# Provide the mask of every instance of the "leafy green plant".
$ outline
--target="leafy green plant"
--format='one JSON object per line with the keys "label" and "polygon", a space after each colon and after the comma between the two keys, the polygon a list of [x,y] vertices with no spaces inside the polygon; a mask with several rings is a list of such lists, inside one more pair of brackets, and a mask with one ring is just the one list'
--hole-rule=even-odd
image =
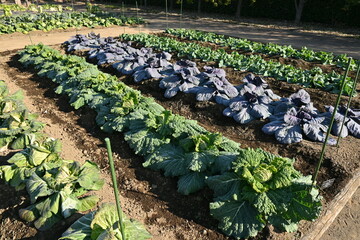
{"label": "leafy green plant", "polygon": [[43,128],[44,125],[36,120],[38,115],[34,114],[30,114],[24,105],[22,101],[23,97],[22,92],[19,91],[11,95],[9,93],[7,86],[2,82],[0,82],[0,140],[0,148],[9,146],[13,149],[22,149],[31,144],[35,142],[36,138],[39,138],[42,134],[38,132]]}
{"label": "leafy green plant", "polygon": [[[241,149],[238,144],[216,133],[211,133],[200,127],[197,123],[166,111],[152,99],[144,97],[137,93],[128,93],[133,90],[108,75],[103,75],[106,79],[100,79],[96,77],[89,77],[85,84],[81,84],[84,80],[78,81],[76,77],[67,76],[66,61],[61,61],[60,53],[46,54],[53,51],[46,47],[30,46],[20,53],[23,58],[29,58],[24,63],[30,62],[32,67],[40,71],[44,61],[54,62],[60,65],[64,63],[64,78],[51,78],[66,89],[69,85],[73,92],[92,91],[93,97],[83,102],[96,110],[103,117],[102,127],[107,126],[112,130],[125,132],[125,138],[133,150],[145,158],[144,166],[158,170],[163,170],[166,176],[179,176],[178,191],[184,194],[190,194],[208,185],[214,190],[215,200],[210,206],[212,215],[219,220],[219,227],[227,234],[237,238],[254,236],[268,223],[282,230],[293,231],[301,219],[312,220],[318,216],[321,208],[320,198],[316,189],[311,189],[311,179],[303,176],[294,169],[292,160],[273,155],[261,150]],[[91,235],[94,228],[86,227],[82,230],[70,230],[74,238],[78,236],[85,237]],[[83,219],[89,226],[91,219],[90,215]],[[80,99],[83,95],[75,95],[74,100]],[[115,234],[116,230],[110,229],[109,232]],[[79,222],[77,229],[83,224]],[[109,228],[104,225],[103,230]],[[66,94],[72,95],[65,90]]]}
{"label": "leafy green plant", "polygon": [[219,221],[219,226],[225,233],[238,239],[256,235],[260,231],[264,228],[266,224],[271,224],[280,230],[285,231],[292,232],[297,230],[297,225],[300,220],[314,220],[319,216],[321,209],[321,198],[317,189],[311,187],[311,176],[304,177],[297,171],[293,167],[293,161],[289,159],[273,155],[260,150],[247,149],[240,152],[239,156],[233,163],[232,170],[221,175],[209,177],[206,181],[208,185],[214,192],[215,198],[215,202],[210,203],[210,214]]}
{"label": "leafy green plant", "polygon": [[[123,238],[121,236],[116,208],[115,204],[105,203],[96,212],[92,212],[85,215],[79,219],[65,231],[60,239],[63,240],[81,240],[90,239],[94,240],[107,239],[117,239],[122,240]],[[149,239],[152,237],[140,223],[136,221],[129,219],[125,217],[124,222],[125,236],[126,240],[142,240]]]}
{"label": "leafy green plant", "polygon": [[[121,38],[125,40],[135,41],[144,45],[150,47],[164,51],[173,52],[177,52],[179,56],[186,56],[192,59],[201,59],[204,61],[214,61],[218,63],[219,67],[232,67],[236,70],[245,71],[250,71],[260,75],[273,77],[278,80],[299,84],[307,87],[318,88],[331,92],[336,93],[340,92],[341,80],[341,76],[335,72],[324,74],[320,68],[314,68],[310,70],[302,70],[290,65],[282,64],[278,62],[264,60],[258,55],[253,55],[247,56],[236,52],[228,53],[223,49],[219,49],[213,50],[212,48],[202,46],[196,43],[181,42],[171,38],[158,36],[147,34],[122,34]],[[352,85],[352,78],[348,77],[345,84],[344,94],[348,95],[351,93]]]}
{"label": "leafy green plant", "polygon": [[44,142],[37,145],[32,145],[22,151],[17,153],[13,156],[7,161],[11,165],[4,165],[0,167],[1,178],[3,179],[18,190],[24,189],[26,185],[26,181],[34,172],[41,176],[43,175],[45,171],[61,166],[63,162],[59,155],[61,151],[61,143],[57,140],[49,138],[44,141]]}
{"label": "leafy green plant", "polygon": [[[306,61],[313,62],[319,61],[324,64],[337,65],[337,66],[345,69],[349,58],[344,54],[336,56],[335,57],[333,53],[320,51],[316,52],[305,47],[299,50],[287,45],[279,45],[272,43],[265,43],[267,44],[251,41],[246,39],[230,37],[214,33],[195,30],[189,29],[166,29],[165,32],[169,34],[177,36],[191,40],[195,40],[214,43],[223,46],[229,47],[235,50],[245,50],[245,51],[261,53],[269,55],[279,55],[286,58],[290,57],[302,59]],[[352,59],[351,64],[351,69],[354,70],[356,66],[356,61]]]}
{"label": "leafy green plant", "polygon": [[98,167],[94,163],[87,161],[82,167],[78,162],[72,161],[64,161],[64,164],[54,169],[47,170],[44,174],[40,176],[34,172],[26,182],[26,189],[29,194],[32,205],[26,208],[18,210],[21,218],[28,222],[34,222],[34,226],[40,230],[45,230],[51,228],[51,226],[63,218],[67,218],[77,211],[87,211],[95,206],[99,199],[96,195],[80,197],[91,190],[99,190],[103,185],[104,181],[100,177],[100,173]]}
{"label": "leafy green plant", "polygon": [[8,34],[16,32],[20,32],[26,34],[31,31],[37,30],[48,31],[55,29],[66,29],[72,27],[86,27],[105,26],[107,27],[113,25],[131,25],[144,23],[144,19],[133,17],[129,17],[121,16],[116,14],[100,12],[93,13],[85,12],[59,12],[49,13],[40,11],[40,13],[34,14],[25,13],[25,14],[9,16],[0,16],[0,34]]}

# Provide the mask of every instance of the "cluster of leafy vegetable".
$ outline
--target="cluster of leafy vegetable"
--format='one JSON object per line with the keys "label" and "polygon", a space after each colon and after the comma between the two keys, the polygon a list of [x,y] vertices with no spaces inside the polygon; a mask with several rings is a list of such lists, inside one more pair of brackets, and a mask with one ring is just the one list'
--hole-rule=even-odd
{"label": "cluster of leafy vegetable", "polygon": [[[191,59],[201,59],[205,61],[217,61],[220,67],[227,66],[232,67],[237,70],[246,71],[250,71],[263,76],[269,76],[279,80],[302,85],[307,87],[318,88],[335,93],[339,92],[343,78],[335,72],[324,74],[321,69],[317,67],[310,70],[302,70],[290,65],[281,64],[280,62],[266,61],[258,55],[254,55],[248,56],[240,54],[237,52],[228,53],[223,49],[219,49],[213,50],[212,48],[202,46],[196,43],[189,43],[181,42],[171,38],[158,36],[147,34],[122,34],[120,38],[130,41],[135,41],[149,47],[152,47],[159,50],[171,52],[177,52],[179,56],[186,56]],[[344,90],[344,94],[349,95],[351,92],[353,81],[350,77],[347,77]]]}
{"label": "cluster of leafy vegetable", "polygon": [[67,47],[67,51],[70,52],[80,50],[88,50],[89,59],[96,59],[98,65],[113,63],[113,68],[125,75],[133,75],[135,83],[152,78],[162,78],[162,72],[168,68],[171,64],[169,61],[171,59],[171,55],[167,52],[157,53],[153,53],[152,48],[144,48],[138,49],[131,47],[131,43],[120,42],[110,37],[102,38],[98,35],[92,33],[87,36],[83,35],[77,35],[64,43]]}
{"label": "cluster of leafy vegetable", "polygon": [[50,228],[57,222],[64,218],[67,218],[78,211],[86,211],[94,208],[99,200],[98,196],[92,195],[81,197],[91,190],[99,190],[103,185],[104,181],[100,177],[100,172],[96,164],[89,161],[85,162],[82,166],[76,161],[62,161],[61,166],[57,167],[50,165],[52,168],[47,169],[41,173],[34,172],[26,181],[26,188],[31,200],[31,205],[18,211],[21,218],[28,222],[34,222],[34,226],[40,230],[46,230]]}
{"label": "cluster of leafy vegetable", "polygon": [[10,16],[12,15],[12,11],[20,12],[24,11],[37,12],[41,13],[44,10],[51,11],[62,12],[63,10],[67,10],[71,11],[74,9],[70,6],[64,7],[62,5],[50,4],[45,4],[39,5],[31,4],[27,6],[24,6],[16,4],[0,4],[0,10],[1,8],[4,12],[5,17],[6,16]]}
{"label": "cluster of leafy vegetable", "polygon": [[[238,38],[230,37],[210,32],[205,32],[196,30],[188,29],[166,29],[165,32],[169,34],[177,36],[191,40],[203,41],[217,44],[223,46],[230,47],[231,49],[238,50],[261,53],[269,55],[278,55],[285,58],[296,58],[311,62],[321,62],[322,64],[326,64],[335,65],[344,69],[347,65],[350,58],[343,54],[336,56],[330,52],[319,51],[317,52],[304,47],[299,50],[294,48],[290,45],[279,45],[272,43],[263,43],[251,41],[247,39]],[[351,69],[355,71],[356,65],[356,60],[352,59],[351,62]]]}
{"label": "cluster of leafy vegetable", "polygon": [[60,12],[50,13],[44,12],[46,13],[30,14],[26,13],[21,15],[13,16],[0,16],[0,34],[7,34],[17,32],[27,33],[34,30],[38,30],[49,31],[53,29],[64,29],[72,27],[91,27],[100,26],[123,25],[127,25],[140,24],[144,22],[141,18],[131,17],[127,17],[114,14],[110,13],[94,13],[80,12]]}
{"label": "cluster of leafy vegetable", "polygon": [[256,77],[252,74],[248,74],[243,80],[245,83],[239,86],[239,95],[228,102],[227,107],[222,113],[226,116],[233,117],[235,121],[236,121],[242,124],[248,123],[254,119],[258,119],[260,118],[265,119],[272,115],[273,109],[271,104],[275,100],[279,99],[280,97],[273,93],[271,89],[268,88],[268,84],[260,77]]}
{"label": "cluster of leafy vegetable", "polygon": [[[273,133],[276,139],[281,143],[287,144],[300,142],[303,138],[303,135],[314,141],[324,142],[329,123],[324,116],[321,115],[310,100],[310,95],[304,90],[302,89],[293,94],[288,98],[283,98],[277,102],[273,102],[274,108],[274,113],[270,118],[271,122],[264,125],[262,129],[264,133],[272,135]],[[330,138],[327,143],[332,145],[336,143],[335,139]]]}
{"label": "cluster of leafy vegetable", "polygon": [[90,190],[97,190],[101,188],[104,182],[99,177],[99,170],[94,163],[88,162],[81,166],[76,162],[63,160],[60,156],[61,148],[61,144],[59,140],[48,138],[41,131],[43,124],[35,120],[35,115],[30,114],[21,101],[22,97],[21,91],[10,96],[7,86],[1,80],[0,85],[0,117],[1,129],[0,127],[1,144],[5,145],[10,144],[11,149],[24,149],[16,153],[7,161],[10,164],[0,166],[0,178],[6,182],[17,190],[26,189],[30,197],[31,205],[25,209],[21,209],[19,213],[21,218],[29,222],[33,222],[37,229],[44,230],[49,228],[58,221],[71,215],[76,211],[85,211],[94,207],[99,199],[95,196],[91,196],[79,198]]}
{"label": "cluster of leafy vegetable", "polygon": [[[263,127],[263,131],[268,134],[274,134],[277,140],[282,143],[288,144],[302,141],[304,135],[311,140],[316,141],[324,141],[329,120],[315,109],[310,101],[310,96],[304,89],[298,93],[294,94],[288,98],[283,98],[279,101],[280,97],[273,93],[266,81],[260,77],[252,74],[247,75],[244,79],[244,84],[237,86],[233,86],[226,78],[225,70],[204,66],[205,71],[201,72],[196,66],[196,63],[188,60],[181,60],[172,65],[168,62],[161,67],[152,75],[139,74],[144,72],[142,66],[149,67],[145,62],[146,56],[152,55],[152,49],[146,48],[137,49],[130,46],[131,43],[119,42],[111,38],[100,38],[100,36],[93,33],[87,37],[83,35],[78,35],[71,39],[66,44],[70,51],[77,49],[81,50],[86,49],[92,49],[88,53],[92,59],[96,55],[101,65],[100,61],[111,62],[116,58],[121,62],[116,62],[112,65],[124,74],[133,74],[135,81],[139,81],[145,78],[135,79],[141,75],[147,77],[163,78],[160,82],[160,87],[165,89],[165,97],[169,98],[173,97],[180,91],[186,93],[191,93],[195,94],[198,101],[214,100],[218,103],[226,106],[223,112],[224,116],[232,117],[241,124],[245,124],[255,119],[264,119],[271,118],[271,122],[267,124]],[[102,50],[107,48],[120,49],[113,53]],[[335,140],[330,137],[329,144],[334,144]]]}
{"label": "cluster of leafy vegetable", "polygon": [[[92,239],[96,240],[107,239],[117,239],[122,240],[122,236],[119,227],[119,222],[115,205],[109,203],[105,203],[95,212],[91,212],[85,215],[80,218],[75,222],[64,232],[59,240],[81,240]],[[125,217],[124,221],[123,221],[125,233],[125,238],[131,240],[143,240],[148,239],[152,237],[140,223],[136,221],[129,219]]]}
{"label": "cluster of leafy vegetable", "polygon": [[[349,134],[354,136],[355,137],[360,138],[360,110],[356,109],[350,109],[352,108],[347,109],[346,106],[339,106],[336,112],[335,116],[335,120],[332,129],[332,133],[337,136],[339,136],[343,138],[349,135]],[[322,114],[326,117],[327,121],[330,121],[332,115],[334,110],[334,106],[326,106],[327,112],[328,113]],[[343,122],[344,124],[342,129],[342,126]]]}
{"label": "cluster of leafy vegetable", "polygon": [[[219,227],[227,234],[237,237],[253,236],[266,221],[288,231],[290,224],[293,230],[296,223],[302,219],[313,219],[318,216],[320,205],[319,198],[315,198],[304,191],[304,187],[310,187],[307,181],[300,179],[301,175],[292,168],[292,161],[258,150],[266,157],[252,156],[254,150],[240,148],[238,143],[229,140],[217,133],[210,133],[193,121],[164,110],[161,106],[149,98],[142,97],[138,92],[127,87],[108,74],[96,73],[93,66],[85,62],[84,58],[76,58],[79,65],[88,65],[93,74],[85,78],[70,77],[68,72],[75,71],[66,64],[73,56],[62,55],[58,52],[42,45],[27,46],[20,54],[23,57],[19,61],[40,70],[45,65],[58,65],[47,70],[52,73],[52,80],[59,83],[62,88],[73,90],[61,92],[74,97],[75,102],[83,98],[83,102],[96,110],[100,115],[102,107],[112,106],[102,117],[103,129],[105,125],[115,131],[121,131],[125,133],[125,139],[136,153],[145,157],[144,167],[163,170],[166,176],[178,176],[178,191],[184,194],[189,194],[209,185],[214,188],[211,179],[220,176],[226,176],[234,171],[239,178],[238,182],[244,183],[236,191],[240,193],[238,198],[233,201],[225,198],[223,202],[218,202],[220,194],[216,193],[215,203],[211,204],[213,216],[221,221]],[[69,230],[68,234],[79,234],[83,237],[94,234],[94,239],[101,236],[90,222],[93,218],[89,215]],[[237,214],[238,209],[231,210],[231,206],[237,206],[240,200],[246,200],[250,210],[242,216],[251,220],[245,227],[242,219]],[[114,221],[101,227],[101,232],[113,225]],[[76,91],[83,92],[92,92],[85,96],[80,94],[70,95]],[[85,220],[87,227],[82,230],[77,230]],[[296,204],[303,205],[306,212],[302,213]],[[224,181],[219,179],[219,185],[230,184],[226,179]],[[228,227],[240,226],[238,229],[229,231]],[[86,73],[89,70],[81,69],[79,75]],[[224,205],[227,211],[222,211],[220,206]],[[110,229],[110,234],[119,234]],[[56,73],[67,77],[61,78]],[[273,197],[272,193],[281,195]],[[96,74],[104,77],[99,79]],[[43,61],[38,60],[43,56]],[[236,215],[234,218],[228,216]]]}
{"label": "cluster of leafy vegetable", "polygon": [[31,144],[35,142],[36,139],[41,137],[42,135],[40,132],[44,125],[36,120],[38,115],[29,113],[22,101],[23,97],[22,92],[19,91],[13,94],[9,94],[8,88],[4,82],[0,80],[0,148],[4,148],[9,146],[12,149],[22,149]]}
{"label": "cluster of leafy vegetable", "polygon": [[319,215],[321,210],[321,198],[317,189],[311,186],[312,182],[310,176],[306,177],[302,176],[298,171],[294,169],[292,160],[267,153],[260,149],[247,149],[240,151],[238,158],[232,164],[231,170],[220,175],[208,177],[206,181],[208,185],[214,192],[215,201],[210,204],[210,214],[219,221],[219,228],[223,230],[227,235],[240,239],[255,235],[265,227],[266,224],[270,224],[282,231],[292,232],[297,230],[297,226],[300,220],[314,221]]}

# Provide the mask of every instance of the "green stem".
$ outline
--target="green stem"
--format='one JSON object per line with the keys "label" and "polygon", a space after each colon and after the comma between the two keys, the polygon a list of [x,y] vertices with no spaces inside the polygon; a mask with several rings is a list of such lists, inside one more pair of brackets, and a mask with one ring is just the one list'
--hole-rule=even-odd
{"label": "green stem", "polygon": [[337,140],[336,148],[337,147],[338,147],[340,142],[342,130],[345,123],[346,117],[348,113],[348,109],[349,110],[353,95],[355,91],[357,83],[357,80],[359,76],[360,68],[360,61],[358,64],[358,68],[356,76],[354,80],[354,81],[351,92],[349,98],[345,113],[344,118],[342,122],[340,130],[340,134]]}
{"label": "green stem", "polygon": [[323,145],[321,154],[314,174],[312,180],[312,185],[314,186],[319,170],[323,160],[327,143],[333,124],[334,123],[335,115],[337,111],[340,101],[343,90],[346,83],[346,79],[350,68],[351,62],[351,58],[349,58],[348,63],[348,65],[342,82],[339,94],[338,95],[334,109],[332,116],[327,132]]}
{"label": "green stem", "polygon": [[116,203],[119,219],[120,227],[122,238],[122,240],[126,240],[125,235],[123,220],[121,205],[117,184],[116,176],[112,154],[110,139],[109,138],[105,138],[105,139],[107,150],[109,161],[111,173],[112,180],[113,184],[115,199],[116,199]]}

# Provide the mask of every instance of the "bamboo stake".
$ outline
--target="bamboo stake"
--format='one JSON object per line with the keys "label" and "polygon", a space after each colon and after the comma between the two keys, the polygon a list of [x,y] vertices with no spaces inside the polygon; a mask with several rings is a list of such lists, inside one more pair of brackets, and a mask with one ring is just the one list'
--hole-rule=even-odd
{"label": "bamboo stake", "polygon": [[339,105],[342,93],[346,82],[346,78],[348,74],[350,68],[351,62],[351,58],[349,58],[348,65],[342,82],[339,94],[338,95],[335,106],[329,126],[327,132],[323,145],[322,150],[319,161],[316,168],[315,172],[312,178],[312,185],[314,186],[319,170],[323,160],[327,143],[329,137],[334,121],[336,112]]}
{"label": "bamboo stake", "polygon": [[340,142],[341,136],[342,131],[345,123],[346,117],[348,113],[348,109],[349,110],[353,95],[355,91],[360,70],[360,61],[358,64],[358,68],[356,76],[354,80],[354,81],[351,92],[349,97],[348,104],[347,104],[345,113],[344,118],[342,122],[340,130],[340,134],[337,140],[336,148],[337,147],[338,147]]}
{"label": "bamboo stake", "polygon": [[119,196],[118,188],[117,183],[116,176],[112,154],[110,139],[109,138],[105,138],[105,139],[107,150],[109,161],[111,173],[112,181],[113,183],[114,193],[116,201],[117,210],[119,219],[120,229],[122,237],[122,240],[126,240],[124,228],[123,218],[122,213],[121,204]]}
{"label": "bamboo stake", "polygon": [[183,0],[181,0],[181,4],[180,13],[180,28],[182,28],[182,19],[183,5]]}
{"label": "bamboo stake", "polygon": [[167,2],[168,4],[167,0],[165,0],[166,15],[166,24],[167,28],[169,28],[168,23],[168,6]]}

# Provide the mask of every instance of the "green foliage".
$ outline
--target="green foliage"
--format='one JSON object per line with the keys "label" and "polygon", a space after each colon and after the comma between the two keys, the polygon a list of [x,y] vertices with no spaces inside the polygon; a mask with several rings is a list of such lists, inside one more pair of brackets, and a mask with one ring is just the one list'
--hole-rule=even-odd
{"label": "green foliage", "polygon": [[209,187],[213,189],[216,201],[210,204],[210,212],[215,218],[219,220],[219,227],[226,233],[236,238],[246,238],[250,236],[254,236],[268,223],[283,231],[296,231],[299,220],[314,220],[319,216],[321,209],[321,199],[318,192],[311,184],[311,176],[303,177],[299,172],[294,169],[292,160],[274,155],[268,153],[260,149],[248,149],[240,152],[237,159],[233,163],[232,171],[226,172],[220,175],[208,177],[206,181]]}
{"label": "green foliage", "polygon": [[90,190],[99,190],[102,186],[104,182],[99,176],[100,172],[96,165],[89,161],[81,166],[78,162],[68,161],[63,161],[61,166],[47,170],[39,176],[35,171],[26,182],[26,188],[31,200],[32,205],[24,209],[20,209],[19,213],[21,218],[29,222],[33,221],[36,228],[40,230],[46,230],[52,227],[55,223],[63,218],[67,218],[77,211],[86,211],[93,208],[100,199],[96,196],[89,196],[78,198]]}
{"label": "green foliage", "polygon": [[30,114],[22,102],[23,98],[22,92],[19,91],[11,95],[10,95],[7,87],[1,80],[0,85],[0,148],[10,146],[11,149],[22,149],[31,144],[35,142],[36,138],[42,137],[39,131],[45,126],[36,120],[37,116],[36,114]]}
{"label": "green foliage", "polygon": [[13,16],[9,15],[0,17],[0,34],[8,34],[16,32],[27,33],[34,30],[38,30],[49,31],[55,29],[66,29],[72,27],[88,27],[103,26],[107,27],[112,25],[116,25],[120,26],[125,25],[131,25],[144,23],[143,19],[134,17],[126,17],[110,13],[98,12],[93,13],[87,12],[76,12],[63,12],[47,13],[47,12],[35,14],[25,14]]}
{"label": "green foliage", "polygon": [[[66,230],[63,234],[60,240],[81,240],[90,239],[94,240],[107,239],[122,240],[117,213],[116,206],[113,204],[105,203],[95,212],[88,213],[79,219]],[[152,237],[140,223],[134,220],[126,218],[124,220],[125,238],[129,240],[143,240],[148,239]]]}
{"label": "green foliage", "polygon": [[[316,62],[320,61],[322,64],[326,64],[335,65],[344,69],[346,68],[349,59],[346,55],[342,55],[334,56],[334,54],[330,52],[326,52],[320,51],[316,52],[305,47],[298,50],[289,45],[290,46],[283,45],[279,45],[272,43],[263,43],[255,42],[245,39],[230,37],[209,32],[204,32],[195,30],[187,29],[166,29],[166,33],[191,40],[201,41],[214,43],[219,45],[228,47],[234,50],[238,50],[261,53],[269,55],[278,55],[285,58],[289,57],[294,58],[302,59],[311,62]],[[351,70],[355,70],[357,65],[355,60],[352,58],[351,65]]]}
{"label": "green foliage", "polygon": [[[77,103],[75,107],[80,107],[86,104],[98,112],[97,122],[104,130],[125,131],[125,139],[133,150],[146,158],[142,166],[157,170],[162,170],[166,176],[178,177],[178,191],[184,194],[189,194],[201,189],[207,185],[214,190],[214,202],[210,204],[211,213],[219,222],[219,227],[227,234],[236,238],[254,236],[268,223],[282,230],[294,231],[300,219],[313,220],[319,215],[321,207],[320,198],[316,189],[311,190],[311,179],[303,176],[294,169],[292,160],[273,155],[262,150],[241,149],[238,144],[216,133],[210,133],[193,121],[166,111],[151,98],[144,97],[138,92],[126,86],[110,75],[101,73],[93,66],[86,63],[84,59],[79,58],[78,64],[82,66],[76,77],[70,74],[73,62],[68,60],[69,56],[64,56],[47,47],[39,45],[28,47],[20,53],[22,63],[33,67],[59,84],[57,91],[69,95],[71,103]],[[117,228],[112,228],[116,220],[105,211],[99,215],[99,219],[92,223],[95,218],[93,213],[86,216],[68,230],[62,239],[89,239],[89,234],[92,239],[120,236]],[[59,215],[49,214],[51,218],[40,223],[45,226]],[[47,195],[46,186],[43,182],[37,189]],[[35,219],[39,214],[29,208],[28,215]],[[53,192],[51,202],[57,202],[57,196]],[[100,216],[107,216],[105,222]],[[110,214],[115,214],[116,210],[112,210]],[[60,70],[62,77],[57,77]],[[72,203],[72,198],[66,202]],[[41,69],[46,66],[47,71]]]}
{"label": "green foliage", "polygon": [[[341,90],[342,77],[335,72],[324,74],[320,68],[314,68],[310,70],[305,70],[299,69],[291,65],[287,65],[272,61],[271,60],[267,61],[263,59],[258,55],[252,55],[248,56],[240,54],[237,52],[228,53],[223,49],[218,49],[214,50],[209,47],[204,47],[196,43],[181,42],[171,38],[155,36],[156,35],[142,34],[135,34],[131,35],[127,34],[122,34],[121,37],[125,40],[129,40],[138,42],[148,47],[152,47],[164,51],[173,52],[177,52],[179,56],[186,56],[192,59],[201,59],[204,61],[214,61],[218,62],[219,67],[232,67],[236,70],[245,71],[250,71],[260,75],[273,77],[278,80],[286,81],[290,83],[294,83],[302,85],[306,87],[318,88],[335,93]],[[348,76],[343,94],[349,95],[352,88],[352,79]]]}

